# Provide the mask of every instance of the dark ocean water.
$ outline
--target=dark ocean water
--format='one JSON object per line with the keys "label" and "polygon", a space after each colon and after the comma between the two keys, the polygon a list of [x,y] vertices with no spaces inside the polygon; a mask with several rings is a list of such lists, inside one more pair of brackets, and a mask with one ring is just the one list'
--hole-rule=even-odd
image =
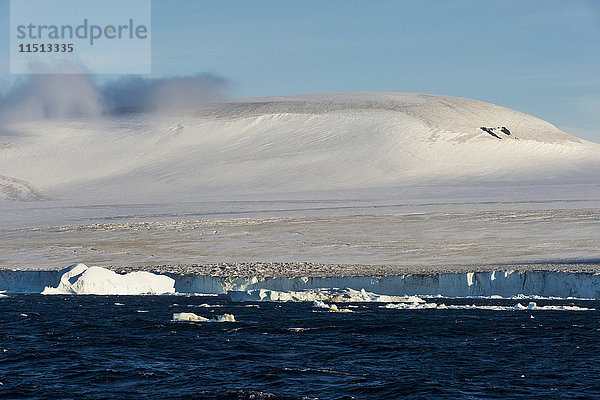
{"label": "dark ocean water", "polygon": [[[455,399],[460,398],[587,399],[600,398],[600,311],[519,311],[463,310],[395,310],[378,308],[379,304],[357,304],[353,313],[333,313],[315,309],[308,303],[260,303],[257,307],[242,303],[232,304],[217,298],[172,296],[65,296],[11,295],[0,300],[0,398],[7,399],[118,399],[122,398],[175,399],[296,399],[307,397],[326,399]],[[236,323],[191,323],[170,321],[174,312],[192,312],[207,317],[228,313],[235,315]],[[515,300],[444,300],[446,304],[515,305]],[[563,301],[558,304],[572,304],[600,309],[600,301]],[[202,303],[217,307],[199,307]]]}

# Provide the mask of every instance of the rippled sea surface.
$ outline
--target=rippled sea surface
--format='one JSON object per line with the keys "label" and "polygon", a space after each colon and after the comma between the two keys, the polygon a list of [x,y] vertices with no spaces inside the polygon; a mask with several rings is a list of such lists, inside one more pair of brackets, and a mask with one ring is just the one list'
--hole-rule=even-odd
{"label": "rippled sea surface", "polygon": [[[600,398],[600,311],[502,311],[478,309],[456,310],[399,310],[379,308],[380,304],[353,304],[352,313],[336,313],[314,308],[308,303],[228,303],[216,297],[152,296],[66,296],[10,295],[0,300],[0,398],[115,399],[119,398],[280,399],[316,398],[325,399],[447,399],[466,398],[581,399]],[[227,313],[235,315],[236,322],[172,322],[173,313],[192,312],[206,318]],[[435,299],[448,304],[513,305],[517,300],[461,300]],[[537,300],[538,304],[570,304],[600,310],[600,301],[554,301],[550,303]]]}

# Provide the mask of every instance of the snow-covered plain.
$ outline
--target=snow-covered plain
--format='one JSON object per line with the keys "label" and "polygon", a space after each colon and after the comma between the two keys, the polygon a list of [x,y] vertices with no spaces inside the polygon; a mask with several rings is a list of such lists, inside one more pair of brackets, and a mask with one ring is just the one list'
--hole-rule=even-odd
{"label": "snow-covered plain", "polygon": [[[200,265],[187,272],[204,275],[327,276],[339,274],[341,268],[328,268],[328,264],[352,264],[352,269],[344,268],[343,275],[386,274],[386,269],[393,268],[394,273],[461,272],[504,269],[508,264],[523,269],[560,269],[581,270],[600,260],[599,210],[587,204],[582,209],[470,211],[472,204],[454,205],[454,212],[431,212],[424,207],[420,212],[407,212],[401,207],[380,207],[344,209],[359,215],[345,215],[257,218],[231,218],[227,219],[107,223],[41,227],[0,230],[0,261],[6,267],[57,268],[82,261],[91,265],[143,267],[156,267],[156,272],[186,273],[186,269],[158,267]],[[558,266],[567,263],[569,268]]]}
{"label": "snow-covered plain", "polygon": [[[65,265],[80,263],[175,273],[177,291],[217,293],[237,289],[295,290],[324,287],[349,287],[391,295],[444,293],[448,295],[541,294],[598,298],[596,274],[599,268],[600,146],[569,135],[546,122],[520,112],[478,101],[440,96],[399,93],[354,93],[245,99],[205,106],[193,112],[161,114],[133,113],[78,120],[50,120],[13,123],[0,128],[0,267],[39,270],[19,272],[0,270],[0,290],[40,292],[46,285],[73,293],[73,282],[61,283],[57,270]],[[528,283],[485,284],[487,277],[466,286],[470,270],[489,274],[514,267]],[[558,286],[534,286],[556,277]],[[242,280],[238,286],[228,284],[227,276]],[[565,270],[583,272],[570,277],[559,275]],[[255,276],[263,286],[251,286]],[[457,281],[459,286],[435,283]],[[386,284],[364,284],[369,279]],[[316,281],[308,286],[302,277]]]}

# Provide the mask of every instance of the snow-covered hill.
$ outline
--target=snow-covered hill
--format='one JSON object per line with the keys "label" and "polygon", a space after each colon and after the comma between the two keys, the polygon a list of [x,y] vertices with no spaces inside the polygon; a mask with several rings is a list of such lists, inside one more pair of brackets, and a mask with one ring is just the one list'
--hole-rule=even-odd
{"label": "snow-covered hill", "polygon": [[45,198],[93,201],[97,202],[217,198],[230,196],[286,194],[343,190],[372,190],[419,183],[486,182],[600,182],[600,146],[574,137],[539,119],[513,110],[478,101],[431,95],[396,93],[351,93],[242,99],[197,110],[193,115],[131,113],[92,120],[50,120],[12,124],[0,131],[0,198],[29,200]]}

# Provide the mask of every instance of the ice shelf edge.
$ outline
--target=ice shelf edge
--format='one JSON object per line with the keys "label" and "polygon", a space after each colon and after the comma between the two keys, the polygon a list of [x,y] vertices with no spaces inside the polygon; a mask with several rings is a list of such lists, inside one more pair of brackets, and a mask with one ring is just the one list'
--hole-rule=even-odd
{"label": "ice shelf edge", "polygon": [[[175,292],[184,294],[189,293],[219,294],[234,290],[246,290],[265,289],[283,291],[293,291],[322,288],[351,288],[357,290],[364,289],[373,293],[389,295],[440,295],[446,297],[497,296],[508,297],[520,295],[600,299],[600,273],[582,272],[537,271],[508,271],[401,275],[394,276],[300,277],[254,277],[232,278],[201,275],[168,275],[175,279]],[[0,270],[0,290],[9,293],[41,293],[46,286],[55,286],[60,282],[61,272],[57,270]]]}

